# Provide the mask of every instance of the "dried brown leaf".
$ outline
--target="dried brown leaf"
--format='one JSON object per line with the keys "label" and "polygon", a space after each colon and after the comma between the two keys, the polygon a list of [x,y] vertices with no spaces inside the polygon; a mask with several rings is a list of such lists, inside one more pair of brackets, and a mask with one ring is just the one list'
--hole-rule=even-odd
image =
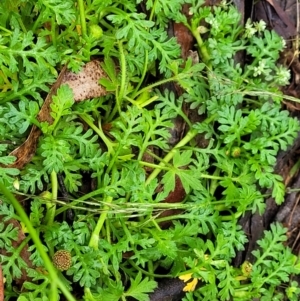
{"label": "dried brown leaf", "polygon": [[[28,137],[24,143],[10,153],[11,156],[14,156],[18,159],[9,167],[21,168],[30,161],[36,150],[38,139],[42,131],[37,127],[33,126]],[[51,112],[50,105],[52,101],[52,96],[55,95],[59,87],[62,83],[63,77],[66,71],[66,65],[62,70],[57,80],[52,87],[46,98],[44,103],[38,115],[38,120],[41,122],[46,121],[51,124],[53,121],[50,112]]]}
{"label": "dried brown leaf", "polygon": [[[44,103],[38,115],[38,119],[41,123],[46,121],[50,124],[52,124],[51,110],[50,105],[52,101],[52,96],[55,95],[59,87],[63,84],[68,84],[73,91],[75,101],[82,101],[91,98],[102,96],[106,94],[105,89],[99,85],[99,79],[105,76],[105,74],[100,65],[99,61],[94,60],[86,64],[78,74],[67,71],[67,66],[64,67],[58,77],[57,81],[55,82],[46,98]],[[24,143],[9,154],[12,156],[16,156],[16,161],[9,167],[14,167],[20,169],[30,161],[36,150],[37,144],[41,131],[37,126],[33,126],[29,135]]]}
{"label": "dried brown leaf", "polygon": [[63,83],[68,84],[73,91],[75,101],[82,101],[88,99],[102,96],[106,95],[106,91],[103,87],[99,85],[99,79],[104,77],[105,74],[100,65],[100,61],[95,60],[86,64],[78,74],[73,73],[68,70],[63,76]]}

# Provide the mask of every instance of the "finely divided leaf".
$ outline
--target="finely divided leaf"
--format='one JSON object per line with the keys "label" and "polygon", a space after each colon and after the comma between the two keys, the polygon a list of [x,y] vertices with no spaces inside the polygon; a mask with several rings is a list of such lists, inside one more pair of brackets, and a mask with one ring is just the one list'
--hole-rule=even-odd
{"label": "finely divided leaf", "polygon": [[148,279],[150,278],[146,277],[142,280],[142,276],[141,272],[139,272],[136,277],[135,279],[131,279],[131,284],[130,288],[123,294],[127,297],[128,296],[135,298],[136,300],[143,301],[149,301],[149,298],[148,293],[149,293],[153,292],[157,285],[158,284],[154,281]]}

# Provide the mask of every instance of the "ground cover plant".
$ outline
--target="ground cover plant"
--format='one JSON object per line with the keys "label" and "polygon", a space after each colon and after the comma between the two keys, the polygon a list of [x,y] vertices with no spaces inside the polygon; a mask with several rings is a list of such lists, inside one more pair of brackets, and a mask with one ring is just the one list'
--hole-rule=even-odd
{"label": "ground cover plant", "polygon": [[[279,205],[284,200],[285,188],[281,178],[273,170],[278,150],[285,150],[293,141],[299,130],[299,121],[280,108],[283,96],[279,88],[289,83],[289,70],[277,64],[280,51],[284,48],[284,40],[274,32],[266,29],[263,22],[240,24],[240,15],[234,6],[223,0],[219,6],[205,6],[203,1],[188,0],[126,1],[21,0],[15,1],[3,0],[0,4],[1,63],[0,84],[1,215],[0,232],[1,263],[5,285],[5,300],[151,300],[151,296],[162,279],[180,278],[183,282],[184,300],[286,300],[298,300],[300,290],[296,281],[289,277],[300,272],[296,256],[283,243],[286,239],[286,229],[280,224],[273,224],[258,243],[259,247],[253,253],[255,260],[235,268],[231,263],[237,252],[244,249],[248,238],[237,221],[248,211],[264,213],[265,198],[271,195]],[[105,75],[99,82],[106,90],[106,95],[75,103],[72,88],[62,84],[52,98],[50,121],[41,121],[37,117],[47,93],[64,65],[77,73],[86,62],[99,59]],[[183,58],[177,39],[167,35],[168,21],[182,23],[194,37],[196,57]],[[10,153],[25,141],[33,125],[41,131],[37,147],[28,163],[20,167]],[[244,66],[236,61],[236,53],[243,53],[247,58]],[[179,121],[184,125],[179,134],[174,124]],[[181,11],[182,4],[189,4],[188,14]],[[177,197],[177,203],[167,202]]]}

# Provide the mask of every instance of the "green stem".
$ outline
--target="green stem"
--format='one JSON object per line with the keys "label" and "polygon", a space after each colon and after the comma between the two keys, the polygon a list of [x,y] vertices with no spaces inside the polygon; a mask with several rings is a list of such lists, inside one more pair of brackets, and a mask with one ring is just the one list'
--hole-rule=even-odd
{"label": "green stem", "polygon": [[85,300],[92,301],[96,301],[92,294],[90,290],[91,289],[86,287],[85,286],[84,291]]}
{"label": "green stem", "polygon": [[106,238],[108,243],[111,244],[111,235],[110,224],[108,220],[106,220],[106,226],[105,224],[106,234]]}
{"label": "green stem", "polygon": [[103,19],[102,20],[101,18],[100,23],[102,26],[103,27],[101,28],[106,27],[107,31],[114,31],[112,30],[116,29],[107,22]]}
{"label": "green stem", "polygon": [[[187,213],[183,214],[172,215],[168,216],[159,218],[159,217],[155,219],[156,223],[159,224],[163,222],[175,220],[175,221],[180,219],[187,220],[189,219],[189,214]],[[237,213],[225,216],[221,216],[220,219],[222,221],[231,221],[236,220],[244,213],[240,212],[237,212]],[[214,206],[214,210],[217,211],[221,211],[226,210],[229,208],[226,206]],[[181,208],[176,208],[179,209]]]}
{"label": "green stem", "polygon": [[193,129],[190,129],[189,131],[183,139],[167,154],[164,158],[162,162],[160,162],[159,166],[155,169],[153,171],[146,180],[145,185],[151,184],[149,183],[156,178],[163,168],[165,168],[166,164],[167,163],[172,159],[178,150],[179,149],[184,146],[189,142],[195,137],[197,133],[198,132]]}
{"label": "green stem", "polygon": [[24,33],[27,33],[27,28],[26,28],[20,15],[18,15],[17,18],[19,24],[21,28]]}
{"label": "green stem", "polygon": [[138,84],[135,89],[133,95],[133,97],[134,99],[137,92],[142,84],[146,75],[148,67],[148,50],[145,50],[145,57],[143,69],[141,77]]}
{"label": "green stem", "polygon": [[55,47],[57,46],[56,28],[56,24],[57,24],[54,18],[52,16],[51,21],[51,36],[52,42]]}
{"label": "green stem", "polygon": [[30,235],[26,237],[17,248],[18,249],[14,249],[14,250],[10,257],[8,263],[7,261],[6,268],[9,269],[10,269],[12,265],[15,261],[16,259],[20,258],[20,254],[23,249],[29,241],[31,239]]}
{"label": "green stem", "polygon": [[147,86],[140,90],[135,94],[135,98],[139,95],[145,92],[149,91],[158,86],[160,86],[169,82],[172,82],[177,80],[177,76],[175,75],[176,76],[159,81]]}
{"label": "green stem", "polygon": [[[210,186],[209,191],[210,195],[215,195],[215,192],[218,186],[219,186],[219,182],[215,179],[214,179],[210,182]],[[220,174],[220,169],[218,168],[214,171],[214,175],[217,176],[221,175]]]}
{"label": "green stem", "polygon": [[50,296],[50,300],[57,301],[57,284],[56,282],[52,282],[51,285]]}
{"label": "green stem", "polygon": [[113,147],[113,143],[107,138],[103,132],[101,127],[97,127],[92,121],[89,116],[88,116],[84,114],[79,114],[80,118],[88,124],[88,126],[96,132],[105,144],[108,150],[108,153],[114,153]]}
{"label": "green stem", "polygon": [[35,22],[34,23],[34,24],[31,29],[32,32],[36,32],[37,27],[38,27],[39,24],[40,26],[40,21],[43,15],[43,13],[39,13],[39,14]]}
{"label": "green stem", "polygon": [[[238,212],[234,213],[233,215],[233,213],[229,215],[225,216],[227,215],[221,216],[221,221],[229,221],[238,220],[239,218],[243,213],[244,212]],[[225,206],[224,210],[228,209],[228,207],[226,208]]]}
{"label": "green stem", "polygon": [[[187,144],[197,135],[197,131],[195,129],[191,128],[183,139],[177,143],[174,147],[164,158],[159,164],[158,167],[154,169],[147,179],[145,183],[146,186],[153,180],[156,178],[163,168],[165,168],[167,164],[174,156],[178,150]],[[216,114],[213,114],[202,122],[208,124],[216,118]],[[208,178],[211,177],[214,179],[217,179],[214,176],[202,175]]]}
{"label": "green stem", "polygon": [[157,278],[174,278],[174,276],[166,274],[167,275],[163,275],[151,273],[141,268],[137,265],[136,265],[134,261],[129,259],[128,261],[132,266],[143,274],[150,277]]}
{"label": "green stem", "polygon": [[127,13],[123,10],[116,7],[109,6],[107,7],[102,10],[101,10],[99,18],[102,19],[108,14],[111,13],[113,13],[117,15],[121,15],[125,18],[128,18]]}
{"label": "green stem", "polygon": [[[139,161],[139,164],[143,166],[149,167],[155,169],[166,170],[166,171],[170,170],[170,167],[164,166],[160,165],[162,164],[157,165],[159,164],[155,164],[143,161]],[[164,161],[161,162],[164,162],[166,164],[168,163]]]}
{"label": "green stem", "polygon": [[207,66],[209,70],[211,67],[210,56],[206,47],[202,39],[198,30],[198,22],[192,22],[191,28],[190,29],[192,34],[195,38],[197,42],[199,49],[200,54],[203,61]]}
{"label": "green stem", "polygon": [[[33,227],[28,217],[20,203],[16,199],[10,191],[6,188],[2,182],[0,182],[0,190],[3,194],[11,203],[25,225],[40,255],[44,262],[45,267],[47,270],[51,279],[52,285],[54,282],[62,292],[68,301],[76,301],[62,281],[60,280],[54,267],[49,257],[45,251],[42,244],[36,231]],[[58,295],[57,288],[53,287],[57,295]],[[56,301],[55,299],[50,301]]]}
{"label": "green stem", "polygon": [[[127,96],[123,97],[130,102],[132,104],[140,109],[147,106],[148,105],[155,101],[159,98],[157,95],[155,95],[150,98],[144,99],[145,98],[135,100]],[[149,95],[148,92],[147,94]]]}
{"label": "green stem", "polygon": [[[173,76],[169,78],[162,80],[156,82],[145,87],[137,92],[134,96],[135,100],[138,95],[151,91],[154,88],[158,86],[160,86],[170,82],[174,82],[179,81],[186,78],[190,78],[192,76],[191,74],[187,72],[188,73],[182,73],[176,74]],[[141,103],[137,101],[138,104],[142,104]],[[152,101],[156,100],[157,99],[153,99]]]}
{"label": "green stem", "polygon": [[155,9],[157,4],[157,0],[155,0],[152,6],[151,12],[149,18],[150,22],[151,21],[153,20],[154,12],[155,14]]}
{"label": "green stem", "polygon": [[[101,232],[103,226],[108,214],[110,211],[110,204],[112,203],[113,199],[113,197],[106,195],[103,203],[104,203],[103,211],[102,212],[94,229],[91,235],[90,241],[88,246],[93,248],[96,250],[98,249],[100,232]],[[111,179],[111,184],[115,183],[114,182],[115,175],[114,174],[115,168],[112,172]]]}
{"label": "green stem", "polygon": [[[246,71],[243,75],[240,80],[240,83],[247,79],[249,77],[249,73],[253,70],[252,69],[248,67]],[[261,56],[257,57],[256,57],[251,64],[251,66],[253,66],[257,65],[258,62],[261,58]]]}
{"label": "green stem", "polygon": [[52,194],[51,201],[46,203],[47,211],[45,218],[45,219],[47,226],[51,226],[53,223],[55,217],[56,207],[56,202],[58,194],[58,182],[57,175],[55,171],[53,171],[51,172],[51,176]]}
{"label": "green stem", "polygon": [[86,21],[85,14],[84,1],[82,0],[78,0],[78,5],[80,13],[81,30],[83,36],[84,38],[87,34]]}
{"label": "green stem", "polygon": [[127,76],[126,62],[122,41],[118,41],[119,50],[120,58],[121,77],[120,89],[116,100],[119,113],[120,115],[121,111],[121,107],[125,92],[126,84],[126,74]]}
{"label": "green stem", "polygon": [[2,26],[0,26],[0,30],[4,31],[9,34],[11,35],[12,33],[12,31],[11,31],[6,28]]}
{"label": "green stem", "polygon": [[52,199],[55,200],[57,199],[58,193],[58,184],[57,173],[53,170],[51,173],[51,177],[52,193]]}
{"label": "green stem", "polygon": [[56,210],[56,216],[62,213],[68,209],[73,207],[77,205],[78,203],[82,203],[86,200],[96,196],[97,195],[103,194],[104,191],[103,188],[100,188],[84,195],[76,200],[75,200],[70,203],[69,202],[69,206],[65,206],[60,208]]}
{"label": "green stem", "polygon": [[103,211],[100,216],[96,225],[92,233],[89,244],[88,246],[93,248],[96,250],[98,249],[99,239],[100,233],[102,229],[104,223],[106,219],[110,208],[108,205],[108,204],[112,203],[113,199],[112,197],[108,196],[107,195],[105,202],[107,205],[104,206]]}
{"label": "green stem", "polygon": [[136,245],[135,244],[135,243],[130,232],[127,227],[123,219],[120,219],[120,222],[123,229],[126,237],[128,241],[129,241],[132,246]]}

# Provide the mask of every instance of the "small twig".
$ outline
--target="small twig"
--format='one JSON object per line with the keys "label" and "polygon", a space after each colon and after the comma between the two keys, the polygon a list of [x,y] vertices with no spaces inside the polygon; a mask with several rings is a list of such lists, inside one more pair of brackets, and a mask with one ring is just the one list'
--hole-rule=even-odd
{"label": "small twig", "polygon": [[296,208],[298,205],[300,199],[300,195],[297,195],[296,201],[293,207],[290,215],[288,221],[288,226],[290,227],[292,223],[292,219]]}
{"label": "small twig", "polygon": [[300,237],[300,231],[299,231],[296,238],[295,239],[291,248],[293,251]]}
{"label": "small twig", "polygon": [[[288,214],[292,211],[294,207],[298,202],[299,197],[298,192],[292,192],[286,199],[285,203],[283,204],[277,214],[276,213],[275,221],[282,222],[287,218]],[[300,183],[300,177],[298,177],[298,178],[294,184],[293,183],[293,188],[295,188],[299,187]]]}

